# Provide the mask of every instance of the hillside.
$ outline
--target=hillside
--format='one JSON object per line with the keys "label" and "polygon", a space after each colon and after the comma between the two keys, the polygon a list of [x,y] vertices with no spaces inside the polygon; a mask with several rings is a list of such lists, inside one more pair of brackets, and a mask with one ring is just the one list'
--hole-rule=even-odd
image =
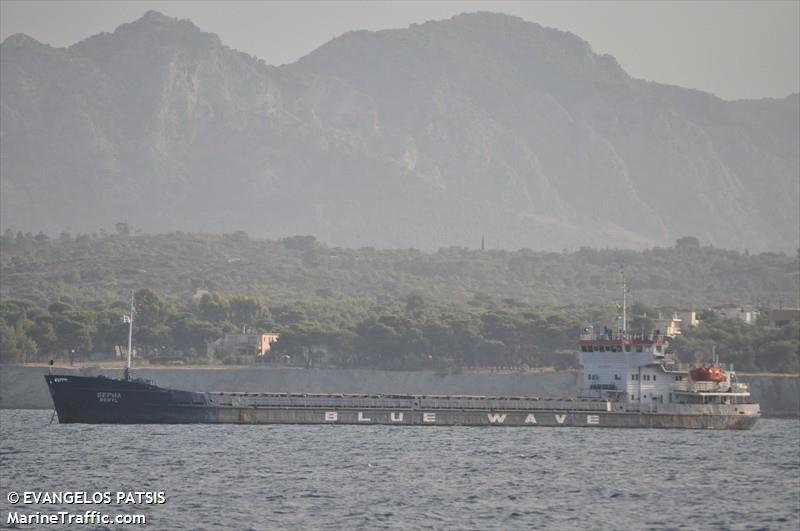
{"label": "hillside", "polygon": [[629,287],[629,328],[651,330],[656,314],[695,304],[704,322],[698,329],[687,329],[674,342],[675,352],[686,361],[715,349],[723,361],[736,363],[740,369],[796,373],[800,366],[797,322],[778,329],[715,318],[704,306],[721,302],[752,302],[765,309],[778,304],[797,305],[799,259],[772,253],[748,255],[698,245],[696,238],[681,239],[674,248],[631,251],[581,249],[574,253],[482,251],[451,247],[432,254],[417,251],[331,248],[310,237],[297,236],[277,241],[251,240],[242,232],[223,237],[199,234],[129,235],[121,225],[116,235],[63,237],[53,242],[41,235],[4,233],[1,244],[0,362],[42,362],[55,357],[68,362],[112,357],[116,346],[125,344],[128,330],[121,317],[128,308],[128,290],[135,290],[136,342],[142,357],[153,362],[249,364],[256,358],[209,346],[216,338],[244,329],[279,332],[270,360],[273,364],[289,356],[295,364],[332,364],[337,366],[406,369],[458,367],[576,367],[574,340],[587,323],[614,325],[620,302],[619,264],[625,264]]}
{"label": "hillside", "polygon": [[256,295],[276,304],[298,301],[334,302],[350,298],[387,299],[419,294],[434,301],[467,301],[477,297],[511,298],[531,305],[610,304],[619,298],[619,267],[624,264],[633,300],[654,306],[701,307],[731,303],[796,305],[800,286],[800,265],[798,258],[774,253],[746,254],[699,245],[690,237],[677,246],[639,251],[583,248],[575,252],[485,251],[453,247],[429,253],[411,249],[397,250],[332,248],[307,235],[275,240],[255,240],[240,232],[224,236],[204,234],[127,235],[123,230],[118,234],[74,237],[65,234],[59,239],[6,232],[0,241],[0,293],[3,299],[26,297],[47,304],[61,298],[82,304],[119,299],[130,289],[149,288],[172,300],[187,300],[201,289],[231,295]]}
{"label": "hillside", "polygon": [[476,13],[391,31],[346,33],[293,64],[275,67],[232,49],[192,24],[148,11],[141,19],[65,48],[52,48],[24,35],[13,35],[0,45],[0,155],[4,161],[0,194],[0,224],[13,230],[89,233],[123,220],[148,232],[241,230],[272,239],[306,233],[337,246],[435,249],[452,245],[475,246],[484,233],[492,247],[541,249],[667,246],[688,233],[720,248],[795,251],[800,237],[800,153],[798,95],[779,100],[726,102],[710,94],[631,79],[611,56],[598,55],[579,37],[503,15]]}

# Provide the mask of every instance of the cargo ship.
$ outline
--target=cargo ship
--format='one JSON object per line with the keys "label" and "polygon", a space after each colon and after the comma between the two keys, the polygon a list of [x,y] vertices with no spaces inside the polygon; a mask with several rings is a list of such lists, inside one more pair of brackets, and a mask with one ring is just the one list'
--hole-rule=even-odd
{"label": "cargo ship", "polygon": [[126,319],[129,323],[127,366],[121,378],[45,374],[59,423],[162,424],[199,423],[465,426],[574,427],[722,429],[750,429],[760,416],[759,404],[751,403],[748,385],[738,381],[732,367],[721,365],[715,359],[710,366],[689,367],[678,363],[669,345],[670,337],[657,330],[651,333],[632,334],[627,331],[625,283],[623,278],[623,303],[619,329],[605,327],[602,333],[595,333],[593,325],[585,327],[578,341],[583,375],[576,397],[544,398],[529,396],[458,396],[446,395],[249,393],[239,392],[196,392],[164,388],[146,380],[133,378],[131,372],[131,348],[134,308]]}

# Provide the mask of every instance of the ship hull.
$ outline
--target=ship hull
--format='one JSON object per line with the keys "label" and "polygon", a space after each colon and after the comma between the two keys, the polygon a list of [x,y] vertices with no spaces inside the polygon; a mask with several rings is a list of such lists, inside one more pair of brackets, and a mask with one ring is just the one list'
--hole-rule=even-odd
{"label": "ship hull", "polygon": [[[144,382],[115,380],[109,378],[45,375],[60,423],[117,424],[191,424],[195,423],[246,424],[297,424],[441,426],[572,427],[718,429],[750,429],[759,416],[747,410],[733,414],[717,413],[708,414],[672,411],[667,413],[627,411],[615,411],[611,402],[598,400],[591,401],[490,397],[430,397],[406,396],[375,397],[339,395],[295,395],[224,393],[199,393],[162,388]],[[454,403],[464,407],[451,407]]]}

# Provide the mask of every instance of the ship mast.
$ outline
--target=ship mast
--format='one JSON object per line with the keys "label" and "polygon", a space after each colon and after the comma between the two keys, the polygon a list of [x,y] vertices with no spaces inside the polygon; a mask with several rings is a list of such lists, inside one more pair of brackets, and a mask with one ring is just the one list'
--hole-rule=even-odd
{"label": "ship mast", "polygon": [[130,314],[126,317],[129,324],[127,354],[127,361],[124,373],[124,379],[129,382],[131,378],[132,347],[132,330],[133,326],[134,304],[134,291],[131,289],[130,308]]}
{"label": "ship mast", "polygon": [[621,267],[620,272],[621,276],[622,290],[622,326],[621,331],[622,339],[625,339],[626,335],[627,323],[627,315],[626,284],[624,272],[624,267]]}

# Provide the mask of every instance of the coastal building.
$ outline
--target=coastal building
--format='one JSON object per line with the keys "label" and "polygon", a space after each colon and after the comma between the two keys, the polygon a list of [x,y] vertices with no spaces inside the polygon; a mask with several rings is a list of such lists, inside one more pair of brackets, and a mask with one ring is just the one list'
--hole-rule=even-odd
{"label": "coastal building", "polygon": [[654,329],[658,331],[663,335],[669,337],[674,337],[681,334],[681,325],[682,321],[678,316],[677,312],[673,313],[672,317],[664,318],[660,312],[658,318],[653,320]]}
{"label": "coastal building", "polygon": [[731,304],[720,306],[711,309],[718,318],[732,319],[736,319],[746,324],[755,325],[758,313],[758,312],[752,305]]}
{"label": "coastal building", "polygon": [[226,334],[212,343],[214,349],[218,348],[228,348],[239,354],[255,354],[260,357],[266,356],[270,351],[272,343],[276,342],[279,338],[279,334],[270,332],[265,333],[249,334]]}
{"label": "coastal building", "polygon": [[779,328],[793,322],[800,322],[800,309],[796,308],[782,308],[780,309],[771,309],[769,313],[769,327]]}
{"label": "coastal building", "polygon": [[686,327],[693,328],[699,326],[700,322],[697,317],[696,309],[692,308],[687,310],[680,310],[677,312],[677,316],[681,321],[681,325]]}

